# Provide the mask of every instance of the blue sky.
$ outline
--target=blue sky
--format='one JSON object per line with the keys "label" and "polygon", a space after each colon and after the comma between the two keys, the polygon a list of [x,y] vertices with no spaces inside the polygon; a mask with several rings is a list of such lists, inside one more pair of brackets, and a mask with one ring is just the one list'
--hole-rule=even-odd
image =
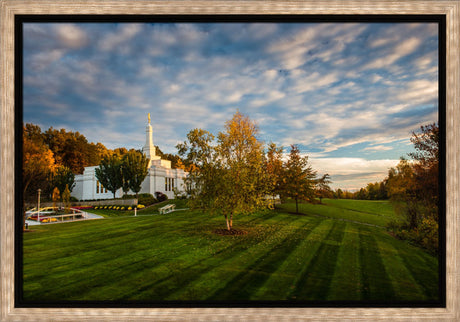
{"label": "blue sky", "polygon": [[155,144],[165,152],[176,153],[175,144],[184,141],[188,132],[194,128],[202,128],[216,134],[238,109],[259,124],[261,140],[286,147],[296,143],[319,174],[330,173],[334,188],[356,189],[384,178],[390,167],[395,166],[400,158],[413,150],[409,138],[421,125],[438,121],[438,24],[420,23],[251,23],[211,23],[154,24],[110,23],[26,23],[24,27],[24,121],[40,125],[44,131],[51,126],[81,132],[92,142],[100,142],[109,148],[123,147],[140,149],[144,144],[147,113],[151,113]]}

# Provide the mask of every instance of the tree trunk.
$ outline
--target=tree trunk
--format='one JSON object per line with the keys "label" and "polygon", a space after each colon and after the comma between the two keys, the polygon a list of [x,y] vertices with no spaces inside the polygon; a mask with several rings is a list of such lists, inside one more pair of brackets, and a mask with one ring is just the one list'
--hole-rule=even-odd
{"label": "tree trunk", "polygon": [[233,211],[230,215],[230,229],[229,230],[233,229],[232,228],[233,215]]}
{"label": "tree trunk", "polygon": [[225,216],[227,227],[227,228],[230,232],[231,229],[228,218],[228,217],[225,213],[224,217]]}
{"label": "tree trunk", "polygon": [[296,206],[296,213],[298,214],[299,213],[298,208],[298,198],[295,198]]}

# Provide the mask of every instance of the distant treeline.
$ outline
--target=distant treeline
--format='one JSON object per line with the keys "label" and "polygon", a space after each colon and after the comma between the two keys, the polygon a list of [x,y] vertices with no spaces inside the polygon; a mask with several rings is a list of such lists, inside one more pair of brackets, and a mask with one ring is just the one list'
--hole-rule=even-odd
{"label": "distant treeline", "polygon": [[336,189],[333,193],[333,198],[338,199],[347,199],[370,200],[384,200],[389,199],[387,188],[387,179],[380,182],[370,183],[366,186],[357,191],[353,192],[347,191],[348,190]]}

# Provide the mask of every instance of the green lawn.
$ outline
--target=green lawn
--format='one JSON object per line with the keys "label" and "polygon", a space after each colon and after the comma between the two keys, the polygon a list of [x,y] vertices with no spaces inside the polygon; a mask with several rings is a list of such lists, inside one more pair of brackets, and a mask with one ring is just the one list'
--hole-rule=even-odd
{"label": "green lawn", "polygon": [[[376,206],[364,201],[359,211],[359,200],[353,203],[325,200],[326,205],[301,205],[302,215],[289,214],[296,205],[289,204],[271,212],[235,217],[234,228],[246,230],[249,234],[240,236],[222,236],[212,233],[215,229],[225,227],[224,219],[195,211],[179,211],[167,215],[112,217],[92,221],[35,226],[33,232],[24,233],[24,299],[41,301],[72,300],[140,300],[144,301],[171,300],[214,300],[367,301],[389,302],[400,301],[438,301],[438,260],[422,250],[390,236],[384,228],[369,225],[381,225],[394,216],[386,203]],[[379,215],[376,209],[385,209]]]}
{"label": "green lawn", "polygon": [[[330,218],[366,223],[370,225],[375,225],[385,227],[390,221],[398,219],[389,201],[352,200],[344,199],[323,199],[323,204],[311,204],[307,203],[303,204],[299,204],[299,212],[311,215],[324,216]],[[295,212],[295,203],[288,203],[278,207],[290,212]]]}

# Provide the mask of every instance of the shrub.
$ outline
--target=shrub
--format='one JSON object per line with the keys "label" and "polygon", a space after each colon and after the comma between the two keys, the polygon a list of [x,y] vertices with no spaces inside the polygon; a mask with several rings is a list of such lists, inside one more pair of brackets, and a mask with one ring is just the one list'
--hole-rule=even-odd
{"label": "shrub", "polygon": [[438,235],[438,223],[434,219],[430,218],[423,218],[418,226],[414,228],[410,228],[408,223],[399,223],[395,221],[390,222],[387,227],[389,230],[393,232],[395,236],[403,240],[407,240],[420,246],[432,253],[437,253],[438,251],[439,240]]}
{"label": "shrub", "polygon": [[157,202],[157,201],[153,195],[151,194],[145,193],[141,193],[143,194],[139,194],[138,198],[138,202],[139,204],[148,205],[146,206],[153,204]]}
{"label": "shrub", "polygon": [[121,199],[135,199],[135,195],[134,195],[126,194],[128,195],[123,195]]}
{"label": "shrub", "polygon": [[166,195],[161,192],[155,192],[155,196],[158,201],[161,202],[166,200],[169,198]]}
{"label": "shrub", "polygon": [[138,209],[142,209],[146,207],[145,206],[141,204],[140,203],[137,207]]}

